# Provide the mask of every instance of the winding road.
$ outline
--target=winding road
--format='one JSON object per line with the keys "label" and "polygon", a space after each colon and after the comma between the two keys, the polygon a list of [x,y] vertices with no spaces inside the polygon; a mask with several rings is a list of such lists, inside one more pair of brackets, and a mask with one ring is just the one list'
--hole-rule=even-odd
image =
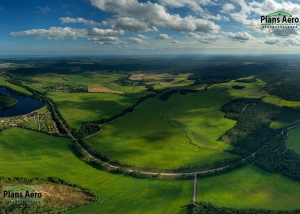
{"label": "winding road", "polygon": [[[192,175],[194,175],[192,201],[196,203],[197,197],[197,174],[202,174],[206,173],[213,172],[227,168],[229,165],[217,168],[208,170],[197,171],[182,173],[183,172],[174,173],[164,172],[160,173],[156,172],[142,171],[140,173],[148,175],[153,175],[172,176]],[[54,111],[54,113],[59,120],[59,122],[67,132],[67,134],[76,144],[87,156],[93,160],[102,162],[103,163],[107,166],[111,168],[115,169],[122,168],[106,162],[104,162],[94,156],[90,153],[84,148],[82,146],[79,142],[78,139],[76,139],[58,116],[56,111]],[[287,128],[287,130],[288,130],[299,127],[300,125],[298,125],[291,127]],[[284,133],[283,129],[282,131],[277,137],[280,135],[284,134]],[[51,101],[49,101],[49,102],[54,110],[53,105]],[[256,152],[250,155],[250,156],[254,156],[257,151]],[[133,172],[135,170],[130,169],[129,172]],[[134,109],[135,111],[135,108],[139,106],[138,104]],[[247,158],[245,158],[241,160],[245,160]]]}

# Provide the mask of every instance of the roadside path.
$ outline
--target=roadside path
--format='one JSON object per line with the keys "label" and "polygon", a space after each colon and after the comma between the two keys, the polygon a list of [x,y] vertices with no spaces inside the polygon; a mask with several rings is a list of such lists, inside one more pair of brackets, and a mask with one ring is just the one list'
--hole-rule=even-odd
{"label": "roadside path", "polygon": [[[86,137],[83,139],[86,139],[95,135],[99,133],[101,133],[102,129],[99,129],[101,130],[97,132]],[[100,125],[99,126],[100,128]]]}
{"label": "roadside path", "polygon": [[[162,172],[163,173],[157,172],[141,171],[142,174],[151,175],[157,175],[159,174],[165,176],[174,176],[191,175],[204,174],[209,172],[213,172],[227,168],[230,165],[226,165],[228,166],[225,166],[213,169],[207,170],[198,171],[188,172],[180,172],[176,173]],[[94,156],[90,153],[84,148],[82,146],[78,141],[79,140],[75,138],[70,131],[61,120],[58,116],[55,110],[54,112],[59,120],[59,123],[61,123],[63,127],[67,132],[67,135],[71,137],[71,138],[82,151],[90,158],[94,160],[97,160],[102,162],[107,166],[112,168],[115,169],[121,168],[121,167],[110,164],[111,163],[104,162]],[[249,156],[247,157],[254,156],[257,151]],[[130,169],[127,171],[132,172],[135,170]],[[52,107],[53,107],[53,105],[51,101],[49,101]],[[283,131],[277,136],[277,137],[281,134],[283,134]],[[241,160],[244,160],[248,157],[245,158]],[[291,127],[291,128],[295,128],[296,126],[295,127]],[[142,104],[144,102],[143,100]],[[139,106],[141,103],[138,105]],[[137,106],[134,108],[135,109]]]}
{"label": "roadside path", "polygon": [[[94,156],[90,153],[84,148],[82,146],[78,141],[79,140],[75,138],[70,131],[65,125],[62,121],[60,117],[58,116],[56,111],[53,112],[58,119],[58,121],[63,127],[66,130],[67,134],[76,144],[89,158],[103,162],[106,166],[116,169],[121,168],[121,167],[110,164],[111,163],[104,162]],[[188,172],[180,172],[176,173],[162,172],[163,173],[157,172],[141,171],[142,174],[153,175],[157,175],[159,174],[165,176],[173,176],[190,175],[205,174],[203,173],[213,172],[227,168],[230,165],[226,165],[228,166],[225,166],[213,169],[207,170],[198,171]],[[48,99],[49,102],[52,108],[54,109],[53,102]],[[289,129],[287,130],[300,126],[300,125],[297,125],[286,129]],[[134,110],[141,104],[147,100],[146,98],[146,100],[142,102],[134,108]],[[254,156],[257,151],[249,156],[247,157]],[[282,131],[277,137],[282,134],[283,134],[283,129]],[[130,168],[129,172],[133,172],[135,170],[131,170]],[[241,160],[245,160],[247,158],[245,158]],[[158,94],[154,95],[157,96]],[[134,112],[129,112],[132,113]]]}
{"label": "roadside path", "polygon": [[193,184],[194,188],[193,189],[193,202],[196,202],[197,198],[197,174],[195,174],[195,176]]}
{"label": "roadside path", "polygon": [[296,125],[288,128],[286,129],[289,130],[299,127],[300,127],[300,125]]}

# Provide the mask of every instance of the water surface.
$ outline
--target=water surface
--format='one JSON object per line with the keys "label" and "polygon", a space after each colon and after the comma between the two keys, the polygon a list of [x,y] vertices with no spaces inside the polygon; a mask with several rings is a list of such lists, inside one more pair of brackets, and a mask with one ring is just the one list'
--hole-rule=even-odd
{"label": "water surface", "polygon": [[9,95],[17,100],[17,104],[9,108],[0,110],[0,117],[9,117],[22,115],[27,114],[38,109],[42,108],[44,105],[44,103],[38,100],[36,100],[30,97],[17,94],[9,90],[4,87],[0,87],[0,92],[3,94],[9,94]]}

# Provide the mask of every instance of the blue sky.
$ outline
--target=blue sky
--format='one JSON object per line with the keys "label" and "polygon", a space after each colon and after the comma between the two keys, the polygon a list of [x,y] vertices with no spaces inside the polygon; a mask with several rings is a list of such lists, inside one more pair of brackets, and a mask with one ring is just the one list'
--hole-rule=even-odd
{"label": "blue sky", "polygon": [[300,17],[300,4],[296,1],[284,1],[264,0],[256,1],[234,0],[166,0],[147,1],[141,0],[54,0],[50,1],[36,0],[13,0],[0,2],[0,55],[100,55],[141,54],[153,55],[158,54],[238,54],[299,53],[300,45],[298,29],[263,29],[260,25],[260,16],[281,10],[289,13],[296,17]]}

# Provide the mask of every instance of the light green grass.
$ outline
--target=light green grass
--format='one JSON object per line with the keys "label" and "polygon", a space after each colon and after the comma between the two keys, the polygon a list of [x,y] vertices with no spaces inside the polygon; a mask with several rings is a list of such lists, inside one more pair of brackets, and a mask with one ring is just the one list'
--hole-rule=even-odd
{"label": "light green grass", "polygon": [[[43,92],[47,90],[46,87],[48,86],[65,84],[68,85],[77,85],[81,84],[86,85],[90,87],[95,86],[108,86],[109,84],[113,84],[113,82],[122,77],[126,77],[128,75],[124,74],[111,73],[103,71],[104,72],[99,73],[95,72],[88,72],[80,74],[70,74],[68,75],[52,73],[44,73],[28,75],[21,75],[17,76],[18,80],[19,80],[30,87]],[[69,81],[64,80],[66,77]]]}
{"label": "light green grass", "polygon": [[188,77],[192,74],[188,73],[176,75],[174,75],[167,73],[145,73],[147,74],[143,74],[143,78],[146,85],[149,85],[158,84],[164,88],[175,87],[180,87],[187,86],[193,83],[193,81],[192,80],[188,80]]}
{"label": "light green grass", "polygon": [[6,80],[10,79],[8,77],[0,74],[0,87],[2,86],[6,86],[11,88],[15,90],[23,93],[27,95],[31,95],[32,93],[23,88],[22,87],[11,84],[10,83],[6,81]]}
{"label": "light green grass", "polygon": [[271,96],[264,97],[263,100],[265,102],[273,104],[280,106],[284,106],[296,108],[300,108],[300,102],[296,101],[292,101],[281,99],[280,97],[274,96],[271,95]]}
{"label": "light green grass", "polygon": [[224,149],[228,148],[228,144],[217,140],[219,137],[229,129],[233,127],[236,122],[235,121],[224,118],[224,113],[218,110],[222,105],[230,101],[231,97],[226,94],[226,92],[222,93],[222,91],[217,88],[213,88],[207,91],[195,93],[188,93],[184,96],[180,95],[175,95],[172,99],[178,99],[178,104],[170,108],[164,118],[166,120],[170,122],[177,127],[180,127],[187,132],[192,141],[198,145],[204,148],[215,149]]}
{"label": "light green grass", "polygon": [[30,128],[33,128],[38,130],[39,126],[38,127],[37,121],[36,123],[33,119],[29,119],[28,122]]}
{"label": "light green grass", "polygon": [[[235,121],[229,120],[224,118],[224,114],[217,109],[232,99],[226,92],[218,88],[206,91],[208,92],[188,93],[186,95],[174,94],[166,101],[161,101],[159,96],[149,99],[138,107],[135,112],[109,124],[102,126],[102,132],[89,138],[85,141],[94,149],[112,158],[136,165],[142,167],[150,167],[167,168],[178,167],[188,165],[193,166],[216,161],[233,156],[222,151],[230,146],[217,140],[223,133],[234,125]],[[192,138],[192,142],[204,148],[197,148],[196,146],[189,144],[189,140],[185,135],[185,131]]]}
{"label": "light green grass", "polygon": [[125,109],[134,105],[138,100],[122,95],[101,93],[66,93],[54,92],[50,92],[46,95],[52,99],[53,99],[63,117],[68,123],[71,127],[75,128],[79,128],[84,121],[90,121],[102,119],[111,117],[117,114],[122,113]]}
{"label": "light green grass", "polygon": [[148,89],[144,87],[146,86],[134,86],[132,90],[132,93],[127,95],[129,95],[129,96],[137,98],[143,97],[149,94],[155,94],[155,92],[149,91],[146,90]]}
{"label": "light green grass", "polygon": [[293,150],[297,153],[300,154],[300,140],[299,142],[300,136],[300,128],[294,128],[296,129],[292,129],[288,131],[288,140],[286,142],[286,147],[289,149]]}
{"label": "light green grass", "polygon": [[[36,90],[43,92],[47,91],[46,87],[48,86],[65,84],[72,85],[77,85],[81,84],[86,85],[90,88],[96,88],[102,86],[108,87],[108,88],[113,90],[125,92],[129,96],[136,98],[138,98],[154,92],[149,92],[145,86],[122,86],[117,84],[116,81],[121,78],[126,78],[130,75],[127,73],[122,73],[102,71],[96,72],[90,72],[88,71],[81,74],[72,74],[68,75],[51,73],[44,73],[29,75],[19,75],[17,78],[26,85]],[[163,73],[165,74],[145,74],[146,84],[154,84],[160,82],[160,84],[156,84],[155,89],[159,89],[159,90],[171,87],[186,86],[192,84],[192,81],[187,79],[190,74],[170,75],[172,74]],[[128,72],[132,74],[136,74],[136,72]],[[70,81],[66,81],[62,78],[66,78]]]}
{"label": "light green grass", "polygon": [[72,143],[69,139],[58,138],[27,130],[13,128],[0,133],[1,144],[0,145],[0,175],[7,177],[38,177],[45,178],[50,176],[54,176],[90,189],[100,197],[100,201],[92,205],[73,212],[71,213],[93,213],[97,214],[124,213],[132,214],[147,213],[184,213],[186,204],[190,201],[192,190],[192,184],[188,181],[163,181],[143,179],[137,179],[120,175],[113,174],[96,169],[78,159],[73,152]]}
{"label": "light green grass", "polygon": [[296,120],[292,122],[280,121],[272,121],[270,125],[270,128],[277,129],[283,128],[285,127],[289,127],[300,123],[300,119]]}
{"label": "light green grass", "polygon": [[206,178],[198,179],[197,190],[198,195],[197,196],[198,201],[202,201],[211,202],[216,205],[221,206],[237,208],[260,208],[276,210],[290,210],[300,208],[299,200],[300,196],[300,181],[295,181],[277,174],[272,174],[264,171],[254,166],[250,165],[228,173]]}
{"label": "light green grass", "polygon": [[[285,106],[298,109],[300,108],[300,102],[294,101],[290,101],[282,99],[279,97],[271,95],[270,95],[263,97],[263,101],[269,103],[279,106]],[[272,121],[272,123],[270,125],[271,128],[278,129],[295,125],[300,123],[300,120],[296,120],[292,122],[280,121],[282,120],[275,120],[277,121]]]}
{"label": "light green grass", "polygon": [[[246,86],[242,91],[230,88],[237,83],[232,81],[227,83],[216,84],[212,86],[206,91],[201,91],[197,93],[187,93],[186,95],[174,94],[166,101],[161,101],[158,97],[149,99],[137,108],[135,112],[109,124],[103,126],[102,132],[87,139],[86,143],[96,150],[112,158],[136,165],[142,167],[150,167],[167,168],[178,167],[188,165],[199,165],[220,160],[233,155],[221,152],[230,146],[217,140],[226,131],[234,126],[235,121],[224,118],[224,113],[217,110],[223,105],[233,99],[240,97],[261,97],[260,89],[266,84],[260,80],[255,83],[240,83]],[[188,138],[184,137],[186,132],[191,139],[193,143],[201,147],[200,149],[190,144]]]}
{"label": "light green grass", "polygon": [[[127,78],[128,74],[124,73],[120,73],[112,72],[100,71],[102,72],[87,72],[80,74],[72,74],[68,75],[51,73],[18,76],[18,80],[31,87],[39,91],[43,92],[47,91],[46,87],[48,86],[65,84],[66,85],[86,85],[90,88],[96,88],[102,86],[108,87],[110,89],[118,91],[124,91],[127,95],[135,97],[140,97],[141,92],[145,92],[147,88],[143,87],[133,91],[134,86],[122,86],[115,83],[118,79],[123,78]],[[64,78],[66,78],[70,81],[65,81]]]}
{"label": "light green grass", "polygon": [[[264,87],[266,83],[263,81],[259,79],[256,81],[258,82],[250,83],[235,82],[235,80],[225,83],[216,84],[209,88],[217,87],[222,88],[232,97],[236,98],[240,97],[251,98],[261,98],[265,95],[264,94],[261,90],[263,86]],[[243,89],[232,89],[232,85],[233,87],[234,85],[245,86],[245,88]],[[253,76],[249,77],[248,78],[253,78],[251,77]],[[242,78],[242,79],[246,79],[247,78]]]}
{"label": "light green grass", "polygon": [[[300,108],[300,102],[284,100],[276,96],[271,95],[266,92],[262,90],[266,83],[258,79],[259,80],[255,83],[243,83],[231,81],[227,83],[223,83],[214,85],[211,87],[221,86],[226,90],[225,86],[226,87],[230,88],[234,85],[238,85],[245,86],[245,88],[241,90],[231,89],[227,89],[227,92],[233,97],[257,98],[261,98],[264,102],[273,104],[279,106],[285,106],[295,108]],[[280,121],[275,120],[271,122],[270,127],[275,129],[279,129],[285,127],[291,126],[295,124],[299,124],[300,120],[297,120],[292,122]],[[242,79],[246,79],[248,78],[244,78]]]}
{"label": "light green grass", "polygon": [[[257,97],[261,96],[260,89],[266,84],[260,80],[254,83],[240,83],[246,86],[242,91],[230,88],[237,83],[232,81],[227,83],[216,84],[212,86],[206,91],[201,91],[197,93],[187,93],[186,95],[174,94],[166,101],[161,101],[158,97],[149,99],[137,108],[136,112],[104,126],[102,132],[89,138],[86,142],[94,149],[112,158],[143,167],[150,167],[167,168],[178,167],[186,165],[201,165],[205,163],[217,161],[232,156],[222,151],[230,146],[217,140],[226,131],[234,126],[235,121],[224,118],[224,114],[218,110],[221,106],[238,97]],[[190,144],[188,138],[184,137],[186,132],[193,142],[202,148],[200,149]],[[204,86],[198,86],[202,89]]]}

